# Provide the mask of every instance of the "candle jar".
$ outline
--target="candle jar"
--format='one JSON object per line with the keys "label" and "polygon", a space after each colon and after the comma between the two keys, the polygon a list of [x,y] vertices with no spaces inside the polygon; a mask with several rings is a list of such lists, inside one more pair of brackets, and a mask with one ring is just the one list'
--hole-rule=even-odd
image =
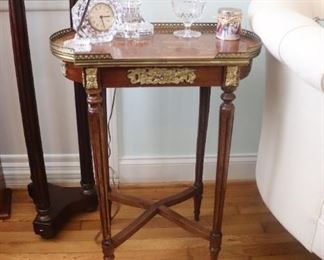
{"label": "candle jar", "polygon": [[242,13],[241,9],[235,8],[220,8],[218,12],[217,24],[216,31],[216,36],[218,39],[225,40],[237,40],[240,38],[241,26],[242,17]]}

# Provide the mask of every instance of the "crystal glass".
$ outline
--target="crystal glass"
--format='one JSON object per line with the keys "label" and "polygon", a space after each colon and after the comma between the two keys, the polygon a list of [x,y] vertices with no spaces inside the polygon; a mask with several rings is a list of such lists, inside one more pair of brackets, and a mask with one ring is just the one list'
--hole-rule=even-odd
{"label": "crystal glass", "polygon": [[191,30],[191,25],[200,18],[203,12],[206,2],[206,0],[172,0],[172,7],[175,14],[178,18],[182,20],[183,23],[185,28],[184,30],[176,31],[173,34],[178,37],[185,38],[197,38],[201,36],[201,32]]}
{"label": "crystal glass", "polygon": [[121,2],[123,6],[122,23],[117,35],[120,37],[127,38],[138,38],[146,36],[149,36],[153,35],[154,31],[154,27],[152,24],[145,21],[140,12],[140,7],[142,3],[142,0],[122,0]]}

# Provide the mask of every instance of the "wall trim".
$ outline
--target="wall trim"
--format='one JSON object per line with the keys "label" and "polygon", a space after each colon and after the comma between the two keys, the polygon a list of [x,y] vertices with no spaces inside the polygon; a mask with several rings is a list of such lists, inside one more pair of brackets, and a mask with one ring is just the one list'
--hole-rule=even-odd
{"label": "wall trim", "polygon": [[[80,180],[80,175],[79,154],[45,154],[44,157],[46,168],[48,181],[54,183],[59,183],[69,185],[79,184]],[[6,183],[8,187],[15,188],[25,187],[30,181],[30,172],[28,159],[27,154],[15,154],[13,155],[0,155],[0,159]]]}
{"label": "wall trim", "polygon": [[[119,159],[119,171],[116,175],[116,182],[125,183],[146,183],[180,181],[189,181],[193,179],[194,173],[195,161],[194,156],[170,156],[166,157],[124,157]],[[80,175],[79,158],[78,154],[47,154],[44,156],[47,173],[48,181],[54,183],[58,183],[66,185],[78,185],[80,181]],[[30,173],[28,160],[26,154],[17,154],[13,155],[0,155],[0,158],[7,186],[12,188],[25,187],[30,181]],[[250,180],[255,179],[254,174],[255,170],[256,158],[256,154],[237,154],[231,156],[230,163],[230,170],[229,179],[234,180]],[[204,177],[207,181],[215,179],[215,175],[216,155],[206,156],[205,163]]]}
{"label": "wall trim", "polygon": [[[170,156],[168,157],[124,157],[119,159],[119,179],[120,183],[168,182],[177,181],[190,181],[194,179],[195,161],[195,156]],[[229,180],[254,180],[255,178],[256,154],[233,154],[230,159]],[[215,180],[216,164],[216,155],[208,155],[205,157],[204,172],[204,180]]]}

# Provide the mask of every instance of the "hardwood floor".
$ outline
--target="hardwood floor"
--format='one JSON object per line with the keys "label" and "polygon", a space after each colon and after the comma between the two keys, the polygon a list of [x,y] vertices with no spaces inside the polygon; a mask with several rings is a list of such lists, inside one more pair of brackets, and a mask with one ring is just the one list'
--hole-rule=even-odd
{"label": "hardwood floor", "polygon": [[[237,183],[229,183],[226,198],[223,231],[223,244],[220,259],[229,260],[297,260],[320,259],[311,254],[288,233],[276,220],[264,205],[258,193],[255,183],[239,182]],[[13,194],[12,216],[10,220],[0,221],[0,260],[7,260],[89,260],[102,259],[101,248],[99,244],[98,232],[100,224],[98,212],[79,215],[72,219],[62,232],[53,240],[42,240],[33,233],[31,224],[35,213],[32,202],[25,190],[15,190]],[[161,217],[157,216],[129,240],[116,250],[116,260],[208,260],[208,242],[194,236]],[[162,197],[182,190],[186,185],[179,185],[170,186],[152,186],[146,187],[142,186],[134,187],[129,186],[121,187],[122,192],[153,199],[158,199]],[[142,211],[122,205],[119,212],[113,222],[113,232],[118,231]],[[202,206],[201,222],[208,226],[212,219],[213,191],[213,185],[207,183]],[[193,219],[193,200],[188,201],[174,207],[180,214]]]}

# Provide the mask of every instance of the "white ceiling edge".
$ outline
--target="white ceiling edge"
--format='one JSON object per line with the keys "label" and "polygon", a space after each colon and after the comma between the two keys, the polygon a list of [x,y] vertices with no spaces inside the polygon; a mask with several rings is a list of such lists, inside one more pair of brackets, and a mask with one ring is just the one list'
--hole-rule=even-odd
{"label": "white ceiling edge", "polygon": [[[68,10],[69,6],[69,2],[66,0],[25,0],[25,5],[26,11],[64,11]],[[9,10],[8,9],[8,1],[6,0],[0,0],[0,11],[4,12]]]}

